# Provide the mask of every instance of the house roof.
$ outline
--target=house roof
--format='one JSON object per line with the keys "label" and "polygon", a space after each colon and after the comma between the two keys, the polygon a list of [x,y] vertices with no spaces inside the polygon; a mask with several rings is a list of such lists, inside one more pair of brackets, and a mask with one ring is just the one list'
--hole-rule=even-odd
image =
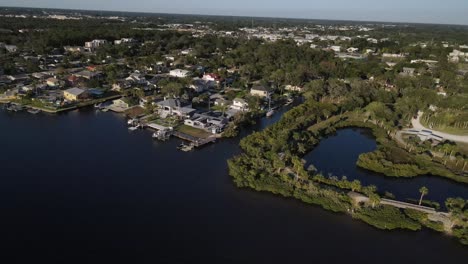
{"label": "house roof", "polygon": [[73,95],[77,96],[82,94],[86,91],[85,90],[78,88],[72,88],[68,89],[64,92],[66,92]]}
{"label": "house roof", "polygon": [[244,99],[240,98],[236,98],[232,101],[242,103],[244,104],[248,104],[247,103]]}
{"label": "house roof", "polygon": [[263,86],[255,86],[254,88],[253,86],[251,90],[262,91],[269,92],[272,90]]}

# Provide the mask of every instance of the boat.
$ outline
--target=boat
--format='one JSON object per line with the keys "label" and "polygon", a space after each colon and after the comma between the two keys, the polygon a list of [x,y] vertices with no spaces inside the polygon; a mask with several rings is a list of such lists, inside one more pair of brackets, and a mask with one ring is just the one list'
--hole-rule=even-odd
{"label": "boat", "polygon": [[98,103],[93,106],[96,108],[102,108],[102,103]]}
{"label": "boat", "polygon": [[274,113],[275,112],[274,109],[271,108],[271,96],[269,96],[268,99],[268,112],[266,113],[266,117],[271,117]]}
{"label": "boat", "polygon": [[30,109],[26,111],[29,113],[33,114],[37,114],[41,111],[37,109]]}
{"label": "boat", "polygon": [[285,106],[287,106],[293,103],[294,101],[294,99],[290,98],[289,98],[286,103]]}
{"label": "boat", "polygon": [[138,124],[138,120],[136,119],[129,119],[127,122],[128,125],[133,125]]}
{"label": "boat", "polygon": [[266,113],[266,117],[270,117],[274,115],[275,111],[272,109],[271,109]]}
{"label": "boat", "polygon": [[140,128],[140,125],[136,125],[138,126],[132,126],[128,128],[130,131],[134,131]]}
{"label": "boat", "polygon": [[194,150],[194,146],[192,145],[188,145],[184,146],[181,150],[185,152],[188,152]]}
{"label": "boat", "polygon": [[110,110],[107,108],[102,108],[101,110],[102,112],[106,112]]}

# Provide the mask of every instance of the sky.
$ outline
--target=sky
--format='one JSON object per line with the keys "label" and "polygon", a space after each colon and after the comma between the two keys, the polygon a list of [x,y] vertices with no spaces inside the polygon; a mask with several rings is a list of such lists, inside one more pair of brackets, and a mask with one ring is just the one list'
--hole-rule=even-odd
{"label": "sky", "polygon": [[0,6],[10,6],[98,10],[165,13],[223,15],[299,18],[341,20],[400,22],[435,23],[440,24],[461,24],[468,25],[468,0],[285,0],[281,1],[277,0],[130,0],[6,0],[0,0]]}

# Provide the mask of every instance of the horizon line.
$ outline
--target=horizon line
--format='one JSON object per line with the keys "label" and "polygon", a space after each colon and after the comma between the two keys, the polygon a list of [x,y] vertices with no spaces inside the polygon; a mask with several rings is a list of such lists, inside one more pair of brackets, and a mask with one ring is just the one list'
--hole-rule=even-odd
{"label": "horizon line", "polygon": [[165,12],[157,13],[159,12],[137,11],[108,10],[94,9],[86,9],[64,8],[42,7],[37,7],[5,6],[1,6],[0,4],[0,8],[32,9],[40,9],[59,10],[93,12],[112,12],[131,13],[136,14],[140,13],[144,14],[163,15],[201,16],[216,17],[226,17],[249,18],[255,18],[259,19],[263,18],[274,19],[302,20],[328,21],[333,22],[351,22],[368,23],[389,24],[391,23],[396,24],[429,25],[456,26],[468,27],[468,24],[441,23],[417,22],[391,21],[358,20],[344,19],[317,18],[293,17],[269,16],[256,16],[234,15],[212,14],[188,13]]}

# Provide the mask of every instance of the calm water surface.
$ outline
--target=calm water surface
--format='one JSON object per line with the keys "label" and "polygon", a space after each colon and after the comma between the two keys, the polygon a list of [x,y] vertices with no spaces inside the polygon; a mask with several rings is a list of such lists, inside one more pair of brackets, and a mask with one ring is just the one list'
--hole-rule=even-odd
{"label": "calm water surface", "polygon": [[[226,160],[239,152],[238,139],[225,140],[192,153],[185,153],[175,150],[180,141],[154,142],[149,131],[129,132],[123,117],[110,113],[97,113],[88,110],[71,112],[63,115],[31,115],[24,113],[13,114],[0,111],[0,211],[0,239],[3,243],[0,252],[6,263],[146,263],[339,263],[352,261],[356,263],[459,263],[468,257],[468,249],[451,238],[426,230],[421,232],[386,232],[375,229],[345,215],[338,215],[293,200],[235,188],[227,173]],[[255,129],[259,129],[275,121],[275,119],[263,120]]]}
{"label": "calm water surface", "polygon": [[357,128],[350,128],[340,130],[334,135],[322,140],[318,146],[304,158],[310,164],[314,164],[315,167],[326,176],[330,173],[339,177],[345,176],[350,180],[359,179],[363,185],[368,185],[372,184],[378,186],[378,192],[382,192],[388,191],[394,194],[398,200],[413,199],[419,199],[420,194],[419,190],[422,186],[426,186],[429,190],[429,194],[425,197],[430,200],[437,201],[443,206],[445,201],[448,197],[461,197],[468,200],[468,185],[460,184],[441,177],[431,176],[419,176],[415,178],[403,178],[385,177],[384,175],[371,172],[357,167],[356,163],[360,154],[374,151],[377,147],[376,142],[370,130]]}

